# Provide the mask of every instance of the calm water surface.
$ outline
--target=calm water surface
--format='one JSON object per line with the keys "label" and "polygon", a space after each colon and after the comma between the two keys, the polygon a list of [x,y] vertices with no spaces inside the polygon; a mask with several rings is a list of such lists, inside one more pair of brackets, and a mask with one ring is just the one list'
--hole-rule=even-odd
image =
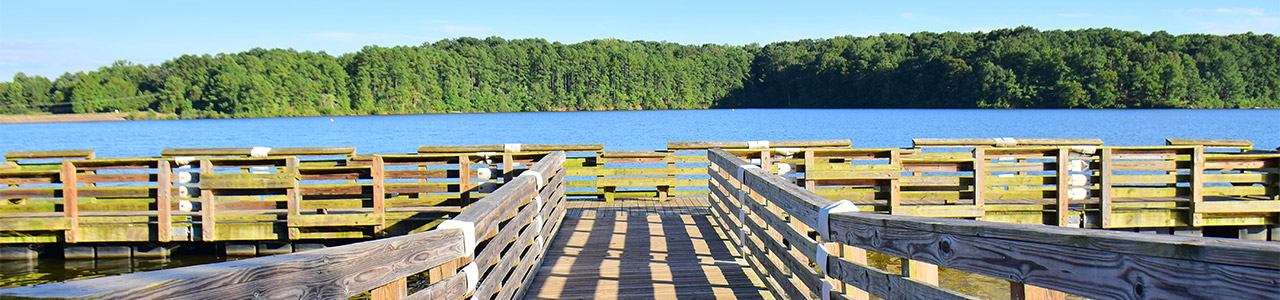
{"label": "calm water surface", "polygon": [[[414,153],[419,145],[455,145],[521,143],[603,143],[608,150],[663,150],[668,142],[827,139],[851,139],[855,147],[910,147],[912,138],[1009,137],[1100,138],[1108,145],[1162,145],[1165,138],[1250,139],[1260,149],[1273,149],[1280,145],[1280,110],[958,110],[936,109],[742,109],[734,110],[581,112],[465,114],[156,121],[25,124],[0,125],[0,153],[15,150],[95,149],[99,157],[155,156],[168,147],[250,147],[357,146],[360,153]],[[222,260],[216,257],[196,256],[157,261],[110,261],[68,262],[42,259],[38,264],[22,262],[0,263],[0,287],[140,271]],[[986,298],[1007,298],[1007,282],[951,271],[942,272],[949,288]],[[874,258],[872,263],[892,271],[898,267],[886,257]]]}
{"label": "calm water surface", "polygon": [[414,153],[419,145],[459,145],[515,143],[603,143],[608,150],[663,150],[670,141],[727,141],[821,139],[851,139],[855,147],[909,147],[912,138],[991,137],[1100,138],[1108,145],[1162,145],[1165,138],[1249,139],[1260,149],[1273,149],[1280,145],[1280,110],[967,110],[933,109],[742,109],[730,110],[564,112],[281,118],[214,120],[177,120],[0,125],[0,150],[97,149],[99,157],[136,156],[155,156],[166,147],[246,147],[357,146],[360,153]]}

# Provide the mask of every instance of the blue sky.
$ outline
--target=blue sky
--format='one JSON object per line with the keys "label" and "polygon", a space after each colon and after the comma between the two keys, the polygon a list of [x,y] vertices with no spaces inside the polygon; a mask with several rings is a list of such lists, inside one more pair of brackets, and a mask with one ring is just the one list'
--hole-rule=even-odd
{"label": "blue sky", "polygon": [[53,78],[65,72],[88,71],[121,59],[143,64],[156,64],[183,54],[230,53],[257,47],[323,51],[336,55],[356,51],[365,45],[415,45],[461,36],[519,38],[537,37],[568,43],[600,38],[736,45],[845,35],[866,36],[883,32],[952,31],[971,32],[1026,25],[1046,30],[1108,27],[1145,32],[1163,30],[1174,34],[1197,33],[1225,34],[1252,31],[1256,33],[1280,33],[1280,1],[968,1],[731,1],[371,1],[203,1],[56,1],[0,0],[0,81],[8,81],[16,71]]}

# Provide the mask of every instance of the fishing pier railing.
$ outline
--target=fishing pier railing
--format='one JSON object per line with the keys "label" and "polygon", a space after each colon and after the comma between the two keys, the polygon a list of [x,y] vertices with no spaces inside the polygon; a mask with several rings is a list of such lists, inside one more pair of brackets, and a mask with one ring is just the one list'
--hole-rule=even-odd
{"label": "fishing pier railing", "polygon": [[[5,259],[33,259],[38,255],[75,259],[166,256],[172,244],[220,243],[228,255],[274,255],[212,264],[0,290],[0,298],[342,298],[367,294],[374,299],[511,299],[525,297],[537,277],[548,251],[566,243],[556,238],[571,203],[640,199],[706,198],[716,238],[723,238],[766,298],[973,298],[939,281],[939,267],[1007,282],[1011,298],[1056,300],[1067,294],[1106,299],[1194,298],[1236,297],[1261,300],[1280,295],[1280,151],[1254,150],[1248,141],[1170,139],[1160,147],[1105,146],[1097,139],[1000,139],[916,139],[911,148],[851,149],[848,140],[671,143],[660,151],[604,151],[601,145],[539,145],[421,146],[415,154],[356,155],[354,147],[169,149],[152,158],[95,158],[89,150],[11,151],[0,168],[0,246]],[[901,263],[900,273],[872,265],[869,254],[890,256]]]}

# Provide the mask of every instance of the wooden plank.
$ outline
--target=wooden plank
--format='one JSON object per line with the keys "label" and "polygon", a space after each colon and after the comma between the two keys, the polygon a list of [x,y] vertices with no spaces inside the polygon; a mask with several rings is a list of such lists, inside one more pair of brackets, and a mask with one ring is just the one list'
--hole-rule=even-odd
{"label": "wooden plank", "polygon": [[74,149],[72,150],[36,150],[32,151],[22,150],[7,151],[4,156],[7,160],[12,161],[26,159],[44,159],[67,158],[94,158],[95,149]]}
{"label": "wooden plank", "polygon": [[156,200],[157,214],[157,240],[162,243],[170,242],[172,238],[172,201],[171,197],[172,189],[172,170],[168,161],[159,161],[157,168],[157,196]]}
{"label": "wooden plank", "polygon": [[[981,146],[993,147],[998,145],[997,141],[992,138],[917,138],[912,139],[913,147],[919,148],[924,147],[958,147]],[[1099,146],[1103,145],[1103,140],[1094,138],[1015,138],[1016,146],[1074,146],[1078,145],[1091,146]]]}
{"label": "wooden plank", "polygon": [[1196,204],[1196,213],[1263,213],[1280,212],[1280,201],[1256,201],[1206,201]]}
{"label": "wooden plank", "polygon": [[988,161],[985,154],[985,148],[975,148],[973,151],[973,157],[974,161],[973,166],[973,175],[974,177],[973,192],[974,205],[981,206],[985,204],[986,195],[987,181],[989,171],[985,167]]}
{"label": "wooden plank", "polygon": [[386,205],[385,201],[386,195],[385,179],[386,173],[383,158],[375,156],[372,161],[371,171],[372,187],[372,195],[371,200],[373,208],[373,212],[378,218],[377,224],[375,225],[374,232],[382,232],[386,225]]}
{"label": "wooden plank", "polygon": [[72,228],[70,219],[65,217],[49,218],[31,218],[9,219],[11,218],[0,219],[0,231],[8,231],[12,232],[27,231],[58,231],[69,230]]}
{"label": "wooden plank", "polygon": [[[423,145],[418,148],[418,153],[454,153],[477,152],[505,152],[504,144],[491,144],[489,145]],[[603,150],[603,144],[519,144],[521,151],[528,152],[539,152],[562,151],[569,152],[587,152]]]}
{"label": "wooden plank", "polygon": [[817,170],[813,171],[805,171],[805,178],[808,180],[834,180],[857,179],[895,179],[900,177],[901,171],[896,170],[894,171],[820,171]]}
{"label": "wooden plank", "polygon": [[405,298],[407,295],[407,282],[405,278],[400,279],[387,284],[370,291],[370,300],[397,300]]}
{"label": "wooden plank", "polygon": [[980,218],[986,215],[986,211],[983,206],[969,205],[908,205],[894,208],[893,214],[898,215],[946,218]]}
{"label": "wooden plank", "polygon": [[63,206],[64,218],[66,218],[69,225],[65,233],[66,242],[71,243],[76,243],[79,239],[79,222],[77,184],[77,171],[75,166],[69,161],[63,161],[61,177],[63,197]]}
{"label": "wooden plank", "polygon": [[[832,216],[833,231],[840,241],[890,255],[901,255],[955,269],[1047,287],[1087,297],[1112,298],[1171,297],[1216,294],[1227,290],[1248,297],[1266,297],[1274,287],[1270,282],[1280,279],[1280,273],[1275,272],[1280,265],[1273,257],[1280,252],[1280,247],[1270,244],[1145,235],[1133,233],[1109,232],[958,220],[842,213]],[[1191,260],[1160,256],[1183,256],[1198,255]],[[1192,250],[1181,247],[1223,248],[1219,250],[1200,249]],[[1029,263],[1043,268],[1026,269]],[[1088,277],[1079,277],[1074,274],[1094,274]],[[1133,274],[1160,274],[1134,277]],[[1259,256],[1271,255],[1270,261]],[[1225,252],[1235,252],[1229,255],[1219,256]],[[1213,263],[1207,260],[1226,260]],[[1256,253],[1245,255],[1240,251]]]}
{"label": "wooden plank", "polygon": [[[1070,174],[1068,167],[1069,159],[1069,149],[1064,147],[1057,149],[1057,157],[1056,174],[1057,180],[1056,185],[1056,213],[1055,224],[1062,226],[1066,226],[1069,222],[1068,216],[1070,200],[1069,195],[1069,191],[1072,187],[1068,185],[1068,181]],[[1092,198],[1087,196],[1085,198]]]}
{"label": "wooden plank", "polygon": [[1112,149],[1108,148],[1104,148],[1100,150],[1100,175],[1101,179],[1099,184],[1101,225],[1102,228],[1112,228],[1112,223],[1113,181],[1114,179],[1112,163]]}
{"label": "wooden plank", "polygon": [[[768,141],[770,148],[821,148],[848,147],[852,145],[852,141],[848,139],[833,139],[831,140],[794,140]],[[743,149],[748,148],[749,143],[744,141],[739,142],[736,141],[732,142],[667,142],[667,150],[708,150],[713,148],[734,149]]]}
{"label": "wooden plank", "polygon": [[1205,164],[1203,148],[1198,146],[1192,149],[1192,164],[1190,172],[1191,178],[1190,187],[1191,193],[1190,197],[1191,202],[1189,210],[1192,226],[1197,227],[1203,226],[1204,222],[1203,214],[1198,210],[1199,206],[1204,200],[1204,179],[1203,179]]}
{"label": "wooden plank", "polygon": [[1240,148],[1241,149],[1251,149],[1254,144],[1248,140],[1215,139],[1181,139],[1169,138],[1165,140],[1167,145],[1176,146],[1192,146],[1196,145],[1210,147]]}
{"label": "wooden plank", "polygon": [[202,190],[233,189],[264,189],[291,188],[298,179],[298,175],[289,173],[213,173],[203,174],[202,172],[199,184]]}
{"label": "wooden plank", "polygon": [[344,298],[367,291],[455,259],[463,254],[461,230],[447,229],[289,254],[275,255],[220,263],[30,286],[0,290],[0,297],[61,298],[66,299],[145,298],[160,299],[173,298],[214,299],[237,298],[249,295],[266,298]]}
{"label": "wooden plank", "polygon": [[301,214],[288,217],[288,227],[322,227],[345,226],[378,226],[384,223],[381,215],[374,213],[355,214],[345,213],[340,214]]}
{"label": "wooden plank", "polygon": [[[213,191],[202,190],[200,194],[201,204],[200,213],[201,241],[214,241],[216,238],[216,220],[215,197]],[[208,159],[200,159],[199,164],[201,179],[213,172],[213,163]]]}
{"label": "wooden plank", "polygon": [[645,187],[668,186],[672,186],[676,185],[676,178],[672,177],[602,177],[596,179],[596,187]]}
{"label": "wooden plank", "polygon": [[916,280],[863,264],[859,264],[841,259],[828,259],[827,264],[828,276],[839,280],[883,299],[980,299],[952,291]]}

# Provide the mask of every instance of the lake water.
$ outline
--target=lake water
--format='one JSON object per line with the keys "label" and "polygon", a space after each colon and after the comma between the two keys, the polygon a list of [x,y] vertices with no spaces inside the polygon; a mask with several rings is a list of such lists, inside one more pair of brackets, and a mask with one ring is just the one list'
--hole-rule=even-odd
{"label": "lake water", "polygon": [[855,147],[910,147],[912,138],[1028,137],[1059,138],[1100,138],[1108,145],[1162,145],[1165,138],[1249,139],[1260,149],[1274,149],[1280,145],[1280,110],[987,110],[965,109],[741,109],[727,110],[559,112],[281,118],[210,120],[174,120],[0,125],[0,153],[15,150],[96,149],[98,157],[157,156],[162,149],[172,147],[248,147],[357,146],[359,153],[414,153],[419,145],[456,145],[522,143],[603,143],[608,150],[664,150],[666,142],[828,139],[851,139]]}

